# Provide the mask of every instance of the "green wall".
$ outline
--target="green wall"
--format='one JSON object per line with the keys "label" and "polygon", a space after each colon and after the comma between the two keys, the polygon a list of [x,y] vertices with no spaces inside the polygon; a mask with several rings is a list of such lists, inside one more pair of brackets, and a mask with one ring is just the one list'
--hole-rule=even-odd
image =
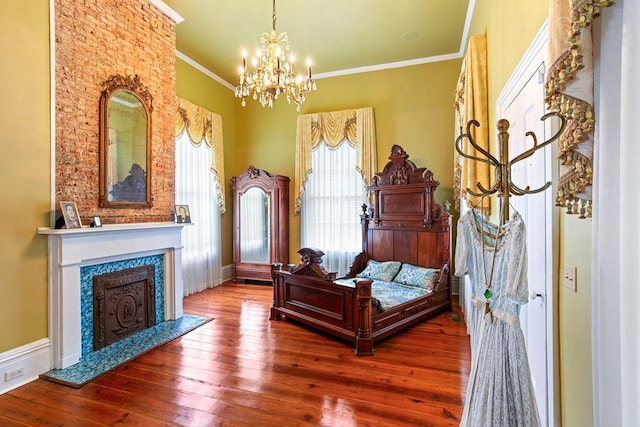
{"label": "green wall", "polygon": [[[238,107],[237,119],[236,173],[240,173],[251,164],[272,173],[294,177],[296,121],[298,114],[332,111],[373,106],[375,115],[379,171],[387,163],[392,145],[397,144],[403,147],[418,166],[427,166],[441,184],[435,195],[437,201],[452,200],[454,133],[453,102],[455,86],[460,70],[461,60],[446,61],[396,69],[342,76],[317,80],[317,91],[309,94],[299,113],[294,106],[280,99],[272,109],[261,107],[257,101],[248,98],[246,107]],[[290,262],[299,262],[297,253],[300,243],[300,221],[291,208],[290,223]]]}
{"label": "green wall", "polygon": [[0,158],[0,181],[3,187],[0,214],[0,230],[4,244],[0,245],[0,293],[3,304],[0,313],[0,353],[47,337],[47,237],[35,234],[37,227],[50,225],[51,193],[50,101],[49,0],[3,0],[0,4],[0,50],[4,59],[0,68],[0,90],[3,102],[0,108],[0,145],[3,154]]}

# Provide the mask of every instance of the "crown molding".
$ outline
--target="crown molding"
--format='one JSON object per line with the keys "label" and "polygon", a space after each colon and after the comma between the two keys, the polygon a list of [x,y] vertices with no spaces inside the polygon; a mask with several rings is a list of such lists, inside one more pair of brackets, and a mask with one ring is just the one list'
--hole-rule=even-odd
{"label": "crown molding", "polygon": [[[347,75],[378,71],[390,69],[399,68],[462,58],[467,44],[471,22],[475,8],[476,0],[470,0],[468,5],[466,17],[460,44],[459,51],[455,53],[440,55],[390,63],[339,70],[322,73],[314,74],[314,79],[319,79],[343,76]],[[181,52],[176,50],[177,57],[229,89],[235,92],[235,86]],[[165,4],[160,0],[147,0],[153,4],[158,3]]]}
{"label": "crown molding", "polygon": [[184,21],[184,18],[180,15],[174,10],[161,0],[148,0],[149,3],[157,8],[164,14],[173,20],[177,24],[178,24]]}
{"label": "crown molding", "polygon": [[378,71],[390,69],[407,67],[429,63],[437,62],[461,58],[463,56],[459,53],[454,53],[452,54],[448,54],[429,57],[419,58],[409,60],[390,63],[346,69],[329,72],[314,74],[314,79],[318,79],[348,75],[361,73]]}
{"label": "crown molding", "polygon": [[235,86],[231,84],[219,76],[181,52],[176,49],[176,57],[182,60],[198,70],[212,79],[216,81],[231,90],[235,92]]}

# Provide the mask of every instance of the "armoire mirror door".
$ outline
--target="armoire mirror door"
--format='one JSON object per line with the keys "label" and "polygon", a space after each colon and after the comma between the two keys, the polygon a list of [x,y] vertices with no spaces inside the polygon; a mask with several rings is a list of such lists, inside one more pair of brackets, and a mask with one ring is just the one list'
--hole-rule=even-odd
{"label": "armoire mirror door", "polygon": [[240,247],[240,260],[244,262],[248,262],[265,264],[270,263],[270,197],[262,188],[255,186],[248,189],[244,193],[239,195],[240,226],[238,230]]}
{"label": "armoire mirror door", "polygon": [[289,232],[288,228],[289,212],[288,208],[289,188],[289,178],[281,175],[274,175],[251,166],[240,175],[232,178],[232,184],[234,196],[234,280],[242,282],[247,280],[271,282],[271,263],[276,262],[288,263],[288,249]]}

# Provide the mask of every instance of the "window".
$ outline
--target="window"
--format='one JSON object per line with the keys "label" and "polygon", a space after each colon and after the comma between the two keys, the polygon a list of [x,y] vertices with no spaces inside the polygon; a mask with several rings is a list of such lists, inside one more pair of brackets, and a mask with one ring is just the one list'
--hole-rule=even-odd
{"label": "window", "polygon": [[360,221],[361,205],[366,202],[367,188],[377,168],[375,130],[373,107],[300,115],[297,120],[295,179],[294,189],[295,215],[301,214],[301,247],[314,247],[324,251],[323,266],[331,272],[337,272],[339,276],[346,274],[356,254],[361,251],[362,239]]}
{"label": "window", "polygon": [[187,132],[183,132],[176,140],[176,167],[175,198],[176,204],[189,205],[191,220],[194,225],[183,228],[184,246],[182,257],[182,264],[184,291],[185,296],[221,284],[221,263],[220,212],[217,195],[219,191],[217,183],[211,170],[212,158],[211,148],[204,142],[197,145],[192,143]]}
{"label": "window", "polygon": [[335,271],[340,276],[346,274],[353,259],[361,250],[362,238],[360,222],[361,206],[366,200],[366,189],[361,175],[357,169],[357,155],[355,146],[345,140],[336,147],[330,147],[324,142],[317,145],[312,151],[311,159],[312,171],[308,177],[301,203],[301,229],[302,247],[315,247],[324,251],[323,266],[329,271]]}

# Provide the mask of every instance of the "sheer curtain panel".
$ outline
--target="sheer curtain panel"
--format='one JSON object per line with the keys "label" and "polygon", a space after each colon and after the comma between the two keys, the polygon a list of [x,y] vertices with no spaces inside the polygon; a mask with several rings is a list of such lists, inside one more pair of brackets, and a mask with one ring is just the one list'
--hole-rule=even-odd
{"label": "sheer curtain panel", "polygon": [[189,206],[193,226],[186,226],[183,231],[184,243],[182,270],[185,296],[220,284],[222,280],[221,269],[221,243],[220,216],[224,211],[224,175],[222,131],[222,119],[220,115],[215,114],[184,99],[177,98],[176,131],[176,164],[175,203]]}
{"label": "sheer curtain panel", "polygon": [[309,175],[302,197],[301,226],[302,247],[315,247],[324,251],[323,266],[329,271],[335,271],[340,276],[346,274],[354,258],[362,249],[362,237],[360,221],[361,206],[366,200],[366,190],[361,176],[356,169],[356,149],[345,140],[333,149],[323,142],[312,150],[312,171]]}
{"label": "sheer curtain panel", "polygon": [[182,268],[185,296],[219,285],[221,281],[221,269],[220,214],[216,201],[216,185],[211,172],[211,148],[206,144],[194,145],[185,132],[176,140],[176,204],[183,204],[189,206],[193,226],[186,226],[183,230],[184,243]]}

